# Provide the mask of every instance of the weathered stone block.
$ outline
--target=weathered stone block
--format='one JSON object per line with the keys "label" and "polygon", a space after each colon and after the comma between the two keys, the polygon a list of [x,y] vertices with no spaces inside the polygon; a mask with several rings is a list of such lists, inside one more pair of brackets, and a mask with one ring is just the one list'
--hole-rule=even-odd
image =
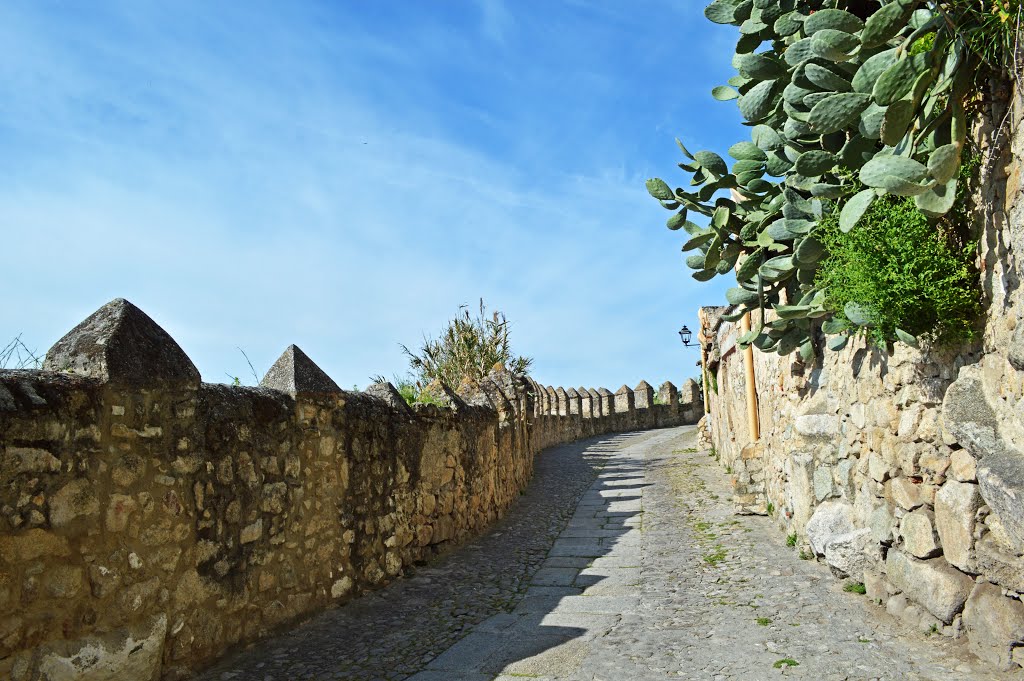
{"label": "weathered stone block", "polygon": [[886,575],[890,582],[944,623],[949,624],[954,616],[961,611],[973,586],[973,580],[966,575],[951,567],[941,557],[924,561],[913,558],[899,550],[892,549],[888,553],[886,560]]}
{"label": "weathered stone block", "polygon": [[886,498],[905,510],[912,510],[922,504],[921,493],[919,485],[907,477],[901,476],[890,480],[886,482],[885,491]]}
{"label": "weathered stone block", "polygon": [[53,598],[62,599],[72,599],[81,592],[84,584],[84,573],[81,567],[63,564],[49,567],[44,573],[43,578],[44,585],[48,595]]}
{"label": "weathered stone block", "polygon": [[161,614],[137,626],[129,627],[101,636],[94,636],[74,641],[59,641],[42,647],[39,654],[39,673],[49,681],[118,681],[129,679],[140,681],[156,681],[160,675],[160,667],[167,627],[167,617]]}
{"label": "weathered stone block", "polygon": [[818,502],[824,500],[832,496],[834,491],[833,481],[832,468],[827,466],[820,466],[814,470],[813,479],[813,485],[815,498]]}
{"label": "weathered stone block", "polygon": [[31,561],[43,557],[64,557],[70,555],[69,541],[64,537],[37,528],[28,530],[22,533],[0,536],[0,561],[8,563],[15,563]]}
{"label": "weathered stone block", "polygon": [[129,495],[117,494],[112,494],[106,510],[105,521],[105,527],[108,532],[115,533],[124,531],[126,528],[131,515],[137,508],[137,503],[134,498]]}
{"label": "weathered stone block", "polygon": [[975,482],[977,478],[977,472],[976,461],[972,455],[965,450],[955,450],[951,455],[949,471],[950,476],[955,480],[961,482]]}
{"label": "weathered stone block", "polygon": [[945,557],[949,563],[965,571],[973,571],[974,565],[972,550],[974,541],[975,515],[982,503],[978,485],[951,481],[945,483],[935,496],[935,521]]}
{"label": "weathered stone block", "polygon": [[999,587],[986,583],[977,583],[964,607],[963,621],[966,628],[970,650],[981,659],[1000,669],[1007,670],[1018,666],[1011,658],[1011,649],[1024,645],[1024,605],[1018,599],[1004,597]]}
{"label": "weathered stone block", "polygon": [[60,460],[47,450],[33,447],[23,447],[9,446],[4,448],[3,455],[0,459],[0,479],[8,480],[19,474],[28,473],[52,473],[59,472],[61,468]]}
{"label": "weathered stone block", "polygon": [[999,517],[1000,521],[1015,544],[1018,553],[1024,553],[1024,506],[1019,502],[1024,493],[1024,453],[1009,444],[1000,433],[998,419],[985,394],[981,369],[975,365],[962,367],[957,380],[948,388],[943,404],[943,419],[946,427],[961,445],[978,460],[977,475],[983,499]]}
{"label": "weathered stone block", "polygon": [[833,438],[837,436],[839,432],[839,424],[838,417],[834,415],[818,414],[806,414],[795,419],[794,424],[796,432],[806,438]]}
{"label": "weathered stone block", "polygon": [[806,526],[811,516],[811,505],[813,501],[813,487],[812,482],[813,472],[813,458],[809,453],[803,452],[791,453],[789,462],[790,474],[790,497],[793,514],[793,519],[797,526]]}
{"label": "weathered stone block", "polygon": [[864,571],[862,580],[865,587],[866,597],[874,604],[883,604],[889,597],[886,580],[883,573],[875,569],[869,568]]}
{"label": "weathered stone block", "polygon": [[1007,358],[1010,364],[1018,371],[1024,371],[1024,322],[1018,322],[1014,329],[1008,349]]}
{"label": "weathered stone block", "polygon": [[78,479],[67,484],[51,497],[50,502],[49,521],[55,527],[64,527],[80,516],[98,515],[100,507],[91,482],[84,479]]}
{"label": "weathered stone block", "polygon": [[262,538],[263,532],[263,524],[262,519],[257,519],[255,522],[242,528],[239,540],[241,544],[252,543]]}
{"label": "weathered stone block", "polygon": [[982,573],[991,581],[1020,593],[1024,591],[1024,559],[1006,550],[996,539],[990,531],[984,535],[976,543],[974,548],[976,564],[976,570]]}
{"label": "weathered stone block", "polygon": [[881,543],[888,543],[894,541],[893,533],[896,526],[896,521],[887,504],[884,503],[874,508],[869,517],[869,527],[875,540]]}
{"label": "weathered stone block", "polygon": [[827,545],[838,536],[848,534],[854,531],[852,506],[848,503],[835,501],[827,501],[817,507],[807,524],[806,529],[807,537],[812,549],[818,555],[824,555]]}
{"label": "weathered stone block", "polygon": [[848,577],[859,582],[863,581],[864,572],[880,562],[880,554],[878,544],[874,540],[869,529],[863,528],[851,532],[834,536],[825,546],[824,554],[826,562],[835,573],[842,577]]}
{"label": "weathered stone block", "polygon": [[919,558],[929,558],[939,555],[942,551],[930,512],[923,509],[918,509],[906,515],[901,521],[900,530],[904,543],[903,548],[912,555]]}

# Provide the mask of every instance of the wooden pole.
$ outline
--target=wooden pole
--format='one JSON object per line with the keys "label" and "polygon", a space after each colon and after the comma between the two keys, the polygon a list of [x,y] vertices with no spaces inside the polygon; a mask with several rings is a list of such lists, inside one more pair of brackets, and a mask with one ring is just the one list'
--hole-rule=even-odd
{"label": "wooden pole", "polygon": [[[748,425],[752,443],[760,438],[759,417],[759,411],[755,380],[753,361],[753,350],[751,345],[744,350],[744,363],[746,378],[746,394]],[[742,316],[740,334],[748,333],[751,328],[750,312]]]}
{"label": "wooden pole", "polygon": [[704,415],[710,414],[710,405],[711,395],[710,382],[708,377],[706,345],[708,339],[705,336],[704,332],[706,323],[703,308],[698,308],[698,323],[699,327],[697,336],[700,346],[702,375],[702,384]]}

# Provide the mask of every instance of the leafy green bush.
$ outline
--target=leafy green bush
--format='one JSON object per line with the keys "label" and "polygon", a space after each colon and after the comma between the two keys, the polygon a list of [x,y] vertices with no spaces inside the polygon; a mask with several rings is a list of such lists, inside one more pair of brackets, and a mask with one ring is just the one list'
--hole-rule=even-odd
{"label": "leafy green bush", "polygon": [[496,365],[502,365],[513,374],[525,375],[532,363],[532,359],[514,355],[511,349],[509,334],[509,323],[503,313],[495,311],[488,316],[485,305],[481,298],[477,317],[472,317],[467,306],[460,306],[458,315],[452,319],[440,337],[436,340],[425,337],[419,354],[413,353],[406,345],[401,345],[403,352],[408,356],[411,369],[415,377],[415,387],[420,391],[435,379],[451,387],[457,388],[464,379],[478,381],[485,377]]}
{"label": "leafy green bush", "polygon": [[[825,293],[824,307],[835,315],[823,325],[827,333],[860,332],[881,347],[895,338],[916,345],[916,337],[925,336],[939,342],[965,342],[975,338],[977,321],[982,311],[978,274],[974,265],[976,242],[969,240],[969,217],[964,194],[972,172],[979,164],[975,156],[961,167],[957,203],[952,211],[937,223],[923,214],[910,198],[887,196],[876,201],[863,216],[857,229],[847,232],[841,230],[837,212],[824,217],[815,232],[829,254],[816,271],[814,286]],[[834,350],[845,344],[847,335],[839,335],[829,341]]]}

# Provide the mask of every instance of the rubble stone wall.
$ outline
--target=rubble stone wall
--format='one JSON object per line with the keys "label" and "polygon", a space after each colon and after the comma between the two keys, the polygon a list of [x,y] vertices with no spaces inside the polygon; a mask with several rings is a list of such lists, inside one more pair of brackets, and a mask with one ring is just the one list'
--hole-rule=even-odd
{"label": "rubble stone wall", "polygon": [[[732,470],[738,510],[772,514],[783,532],[796,534],[803,549],[825,561],[838,576],[866,584],[868,597],[918,630],[967,638],[970,650],[996,667],[1009,669],[1024,665],[1024,423],[1024,261],[1024,197],[1019,189],[1024,136],[1018,132],[1002,155],[994,159],[979,202],[982,235],[979,260],[987,312],[983,341],[969,347],[915,349],[898,344],[891,353],[855,340],[840,352],[820,352],[813,363],[754,352],[760,439],[754,443],[746,423],[745,379],[742,353],[732,350],[738,330],[730,323],[718,323],[709,349],[719,391],[710,395],[708,426],[720,460]],[[1021,131],[1022,112],[1018,101],[1008,129]],[[984,149],[995,138],[995,131],[982,129],[978,135]]]}
{"label": "rubble stone wall", "polygon": [[496,370],[483,384],[435,387],[441,405],[408,407],[387,383],[359,392],[342,391],[293,345],[257,388],[204,384],[181,349],[143,313],[125,301],[114,301],[62,339],[47,356],[47,371],[0,371],[0,679],[183,679],[233,645],[258,639],[284,623],[382,586],[441,551],[481,532],[503,514],[531,478],[534,454],[550,446],[598,434],[695,422],[703,409],[701,404],[679,403],[676,388],[665,383],[663,404],[595,416],[590,397],[570,412],[561,410],[538,384]]}

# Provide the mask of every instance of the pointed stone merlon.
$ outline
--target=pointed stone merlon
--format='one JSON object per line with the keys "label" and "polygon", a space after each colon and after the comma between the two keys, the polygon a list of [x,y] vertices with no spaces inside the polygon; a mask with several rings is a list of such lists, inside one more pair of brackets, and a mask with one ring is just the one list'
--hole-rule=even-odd
{"label": "pointed stone merlon", "polygon": [[557,407],[557,414],[560,416],[565,416],[569,415],[569,408],[568,395],[563,387],[558,387],[555,391]]}
{"label": "pointed stone merlon", "polygon": [[555,390],[552,386],[548,386],[545,388],[546,398],[545,402],[546,406],[546,415],[558,415],[558,407],[557,394]]}
{"label": "pointed stone merlon", "polygon": [[272,389],[287,393],[293,396],[301,394],[321,394],[342,392],[339,386],[324,372],[299,348],[293,344],[287,348],[266,373],[260,383],[261,387]]}
{"label": "pointed stone merlon", "polygon": [[580,398],[580,412],[582,417],[588,419],[594,417],[593,408],[593,401],[589,392],[586,388],[581,387],[576,390]]}
{"label": "pointed stone merlon", "polygon": [[488,373],[486,378],[497,392],[498,401],[511,411],[518,412],[525,406],[523,402],[524,394],[522,387],[521,380],[506,369],[503,364],[499,363]]}
{"label": "pointed stone merlon", "polygon": [[581,415],[581,398],[578,392],[575,388],[570,387],[566,392],[568,405],[568,411],[569,415]]}
{"label": "pointed stone merlon", "polygon": [[665,381],[660,387],[658,392],[659,400],[662,404],[666,405],[673,411],[677,410],[679,405],[679,396],[677,388],[669,381]]}
{"label": "pointed stone merlon", "polygon": [[118,298],[101,307],[61,338],[46,354],[42,369],[49,371],[66,372],[98,379],[112,384],[133,387],[160,387],[197,388],[201,381],[200,374],[190,359],[168,333],[140,309],[125,299]]}
{"label": "pointed stone merlon", "polygon": [[543,398],[544,392],[542,387],[535,381],[531,377],[530,381],[533,394],[532,399],[534,417],[543,414]]}
{"label": "pointed stone merlon", "polygon": [[603,416],[610,416],[616,413],[615,396],[609,389],[603,387],[598,389],[600,406]]}
{"label": "pointed stone merlon", "polygon": [[404,413],[411,412],[411,408],[405,399],[393,384],[387,381],[369,385],[363,392],[367,395],[381,400],[397,411]]}
{"label": "pointed stone merlon", "polygon": [[652,386],[643,380],[633,389],[635,409],[648,409],[652,407],[654,403],[654,391]]}
{"label": "pointed stone merlon", "polygon": [[635,410],[635,400],[633,391],[627,385],[623,385],[615,394],[615,413],[628,413]]}
{"label": "pointed stone merlon", "polygon": [[679,404],[683,406],[689,406],[702,403],[699,387],[696,381],[691,378],[686,380],[683,384],[679,392]]}
{"label": "pointed stone merlon", "polygon": [[602,406],[601,397],[597,390],[591,387],[588,391],[593,407],[593,414],[596,419],[604,415]]}

